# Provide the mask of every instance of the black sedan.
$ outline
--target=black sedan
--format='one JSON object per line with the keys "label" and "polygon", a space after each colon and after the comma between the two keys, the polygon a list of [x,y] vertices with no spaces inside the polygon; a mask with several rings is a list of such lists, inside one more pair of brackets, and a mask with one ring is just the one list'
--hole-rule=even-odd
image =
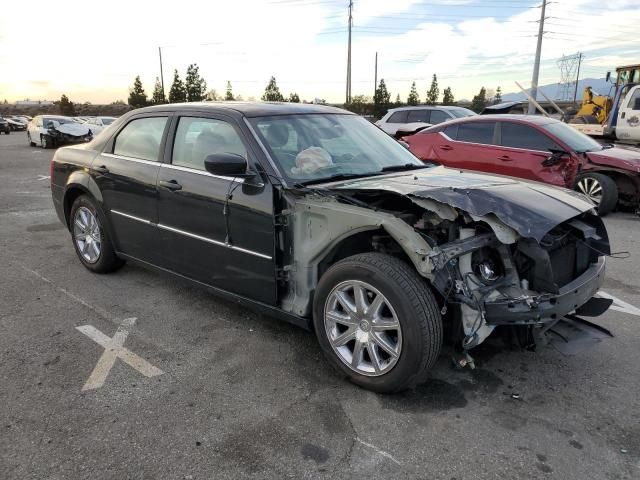
{"label": "black sedan", "polygon": [[609,253],[608,233],[590,203],[569,191],[513,179],[426,166],[401,145],[362,118],[339,109],[311,105],[229,102],[158,106],[135,110],[120,118],[88,144],[59,148],[51,164],[52,196],[58,216],[69,229],[78,258],[87,269],[100,273],[111,272],[130,260],[185,278],[218,294],[306,328],[313,329],[330,363],[355,383],[376,391],[393,393],[421,382],[439,355],[445,330],[465,358],[500,325],[513,329],[524,346],[553,344],[562,349],[592,333],[600,339],[603,331],[578,316],[598,316],[608,308],[610,301],[593,297],[604,279],[605,256]]}

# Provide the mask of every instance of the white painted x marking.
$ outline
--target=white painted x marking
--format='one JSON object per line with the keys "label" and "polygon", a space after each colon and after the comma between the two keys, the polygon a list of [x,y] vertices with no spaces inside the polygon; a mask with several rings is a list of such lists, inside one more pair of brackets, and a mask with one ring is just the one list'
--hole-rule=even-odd
{"label": "white painted x marking", "polygon": [[601,297],[613,300],[613,304],[611,305],[610,310],[620,311],[621,312],[637,316],[640,316],[640,309],[614,296],[600,290],[597,294]]}
{"label": "white painted x marking", "polygon": [[126,318],[119,327],[112,339],[91,325],[78,326],[77,329],[100,345],[106,349],[98,361],[91,374],[82,389],[83,391],[87,390],[96,389],[103,385],[107,377],[117,358],[119,358],[143,375],[147,377],[151,377],[163,374],[164,372],[129,350],[123,346],[131,327],[135,324],[136,318]]}

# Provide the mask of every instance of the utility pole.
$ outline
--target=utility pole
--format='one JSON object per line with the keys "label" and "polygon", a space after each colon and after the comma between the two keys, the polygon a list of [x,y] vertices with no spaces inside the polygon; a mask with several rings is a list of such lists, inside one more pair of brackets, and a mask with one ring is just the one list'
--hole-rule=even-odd
{"label": "utility pole", "polygon": [[578,63],[576,79],[574,93],[573,101],[575,105],[577,95],[578,83],[579,79],[580,69],[582,57],[582,53],[579,53],[578,58]]}
{"label": "utility pole", "polygon": [[378,61],[378,52],[375,53],[375,57],[374,84],[374,96],[375,98],[375,93],[377,90],[377,81]]}
{"label": "utility pole", "polygon": [[346,96],[346,104],[351,104],[351,40],[352,22],[352,18],[353,0],[349,0],[348,30],[348,45],[347,68]]}
{"label": "utility pole", "polygon": [[[544,32],[544,23],[547,0],[542,0],[541,14],[537,43],[536,53],[534,65],[533,74],[531,85],[531,97],[535,100],[537,96],[537,92],[539,73],[542,40]],[[533,102],[530,99],[528,106],[528,114],[531,115],[535,114],[536,108]]]}
{"label": "utility pole", "polygon": [[165,98],[165,93],[163,75],[162,56],[161,51],[161,47],[158,47],[159,55],[160,67],[160,71],[161,83],[163,102],[166,97]]}

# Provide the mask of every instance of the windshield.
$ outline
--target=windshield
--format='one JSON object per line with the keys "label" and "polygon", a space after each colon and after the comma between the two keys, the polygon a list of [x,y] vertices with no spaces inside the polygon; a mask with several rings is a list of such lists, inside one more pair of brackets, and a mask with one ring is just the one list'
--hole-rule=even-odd
{"label": "windshield", "polygon": [[263,117],[249,119],[285,179],[296,183],[317,182],[334,178],[356,176],[365,176],[395,169],[408,169],[426,166],[406,149],[382,131],[363,118],[355,115],[329,114],[306,114]]}
{"label": "windshield", "polygon": [[566,124],[559,122],[555,122],[540,126],[546,131],[555,136],[564,143],[572,150],[578,153],[603,150],[603,146],[591,138]]}
{"label": "windshield", "polygon": [[465,108],[459,107],[458,108],[454,108],[449,110],[451,114],[452,114],[457,118],[461,118],[478,115],[476,113],[471,110]]}
{"label": "windshield", "polygon": [[102,121],[103,125],[110,125],[116,119],[112,118],[102,118]]}

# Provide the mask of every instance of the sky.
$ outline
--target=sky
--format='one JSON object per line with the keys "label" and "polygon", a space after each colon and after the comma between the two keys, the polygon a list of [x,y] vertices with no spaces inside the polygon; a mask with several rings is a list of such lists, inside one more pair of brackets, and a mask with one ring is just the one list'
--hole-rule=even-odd
{"label": "sky", "polygon": [[[27,8],[20,2],[4,1],[0,21],[0,100],[57,99],[64,93],[74,102],[108,103],[118,100],[126,101],[135,76],[140,75],[147,94],[151,94],[156,77],[160,77],[158,47],[162,48],[165,89],[167,93],[176,68],[183,79],[188,65],[196,62],[209,87],[223,94],[229,80],[235,94],[259,99],[270,77],[274,75],[284,96],[296,91],[302,99],[324,98],[329,102],[344,102],[345,94],[348,0],[182,0],[178,2],[115,0],[91,2],[76,0],[30,0]],[[413,80],[423,101],[434,73],[438,76],[441,91],[449,85],[456,99],[471,98],[482,86],[507,92],[518,91],[514,81],[530,86],[542,0],[353,0],[352,65],[352,95],[374,95],[374,55],[378,51],[378,79],[384,78],[394,100],[397,93],[405,101]],[[581,51],[584,55],[580,77],[601,78],[616,66],[640,62],[640,44],[637,36],[640,23],[640,0],[555,0],[547,6],[539,85],[560,81],[558,58]]]}

